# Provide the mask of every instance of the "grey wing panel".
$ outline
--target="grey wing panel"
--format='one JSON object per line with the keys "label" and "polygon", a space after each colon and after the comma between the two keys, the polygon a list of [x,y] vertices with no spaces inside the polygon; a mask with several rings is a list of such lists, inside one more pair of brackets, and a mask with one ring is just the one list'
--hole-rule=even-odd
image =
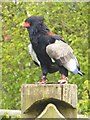
{"label": "grey wing panel", "polygon": [[56,39],[56,42],[47,46],[46,49],[46,51],[50,58],[52,58],[58,60],[56,59],[61,59],[59,60],[63,63],[65,63],[73,57],[73,50],[72,49],[68,44],[61,41],[57,41]]}

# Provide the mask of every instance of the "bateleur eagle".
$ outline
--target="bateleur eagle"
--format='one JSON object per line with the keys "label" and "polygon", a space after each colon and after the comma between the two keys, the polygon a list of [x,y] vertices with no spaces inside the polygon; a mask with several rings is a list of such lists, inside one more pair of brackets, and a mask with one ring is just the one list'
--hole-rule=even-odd
{"label": "bateleur eagle", "polygon": [[59,71],[61,74],[61,78],[58,82],[63,84],[68,82],[68,71],[69,71],[74,74],[80,74],[82,76],[85,74],[80,71],[80,67],[78,62],[75,56],[74,55],[72,48],[58,35],[55,34],[51,32],[50,31],[47,26],[46,26],[44,22],[44,18],[41,16],[32,16],[28,18],[27,18],[23,24],[23,26],[27,28],[29,35],[31,43],[28,47],[30,53],[32,58],[35,63],[36,64],[41,67],[42,71],[42,77],[39,83],[45,83],[47,82],[47,78],[46,77],[48,73],[53,73],[57,71]]}

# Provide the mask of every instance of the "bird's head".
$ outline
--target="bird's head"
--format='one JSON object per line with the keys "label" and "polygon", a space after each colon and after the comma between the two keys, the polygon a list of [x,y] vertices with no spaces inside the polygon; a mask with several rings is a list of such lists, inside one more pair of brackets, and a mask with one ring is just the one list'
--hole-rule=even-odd
{"label": "bird's head", "polygon": [[27,18],[23,24],[22,26],[27,27],[25,28],[29,28],[34,25],[39,23],[43,23],[44,19],[43,16],[32,16],[28,18]]}

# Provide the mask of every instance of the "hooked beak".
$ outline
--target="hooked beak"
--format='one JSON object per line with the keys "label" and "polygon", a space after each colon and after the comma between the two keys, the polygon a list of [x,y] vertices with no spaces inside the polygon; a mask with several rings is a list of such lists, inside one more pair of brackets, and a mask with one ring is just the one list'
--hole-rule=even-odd
{"label": "hooked beak", "polygon": [[30,27],[30,23],[26,22],[23,22],[21,26],[23,27],[27,27],[25,28]]}

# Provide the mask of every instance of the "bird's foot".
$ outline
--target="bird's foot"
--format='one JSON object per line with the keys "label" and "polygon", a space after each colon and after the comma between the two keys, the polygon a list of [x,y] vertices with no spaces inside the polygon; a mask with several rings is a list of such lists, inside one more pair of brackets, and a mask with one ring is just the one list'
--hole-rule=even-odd
{"label": "bird's foot", "polygon": [[58,83],[61,84],[68,84],[68,77],[63,74],[61,74],[61,80],[58,80]]}
{"label": "bird's foot", "polygon": [[41,80],[36,83],[38,84],[44,84],[48,83],[44,80]]}
{"label": "bird's foot", "polygon": [[68,84],[68,81],[64,79],[60,80],[58,80],[58,83],[61,84]]}
{"label": "bird's foot", "polygon": [[61,84],[68,84],[68,78],[67,77],[64,79],[58,80],[58,83]]}
{"label": "bird's foot", "polygon": [[43,76],[37,83],[38,84],[46,84],[47,82],[47,78]]}

